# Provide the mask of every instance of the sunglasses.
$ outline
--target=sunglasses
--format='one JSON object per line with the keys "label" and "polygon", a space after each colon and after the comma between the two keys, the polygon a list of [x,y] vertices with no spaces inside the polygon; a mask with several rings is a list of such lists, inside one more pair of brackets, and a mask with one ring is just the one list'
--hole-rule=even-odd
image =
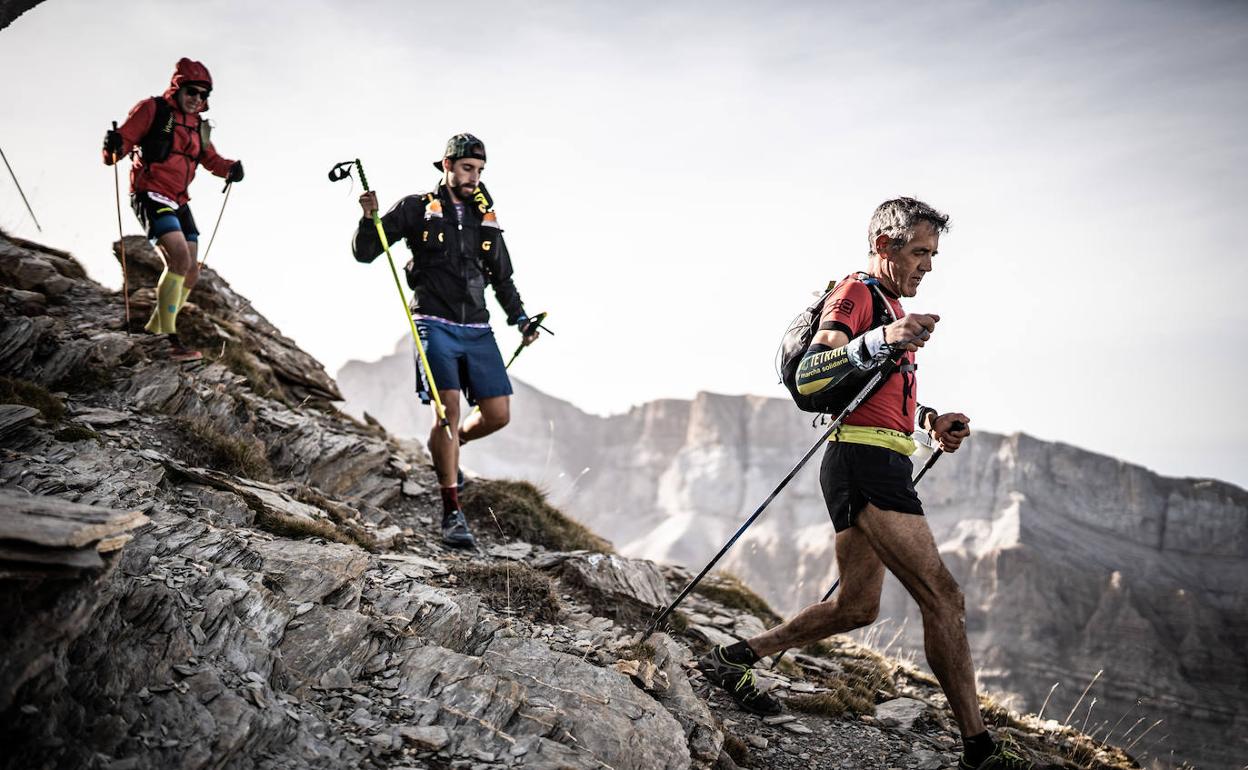
{"label": "sunglasses", "polygon": [[198,98],[205,101],[210,95],[210,91],[191,87],[185,87],[184,92],[189,96]]}

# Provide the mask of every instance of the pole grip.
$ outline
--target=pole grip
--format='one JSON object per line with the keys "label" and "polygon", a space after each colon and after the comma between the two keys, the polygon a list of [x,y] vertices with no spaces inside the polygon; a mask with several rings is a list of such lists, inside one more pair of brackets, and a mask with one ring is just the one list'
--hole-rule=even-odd
{"label": "pole grip", "polygon": [[354,162],[360,177],[361,182],[365,191],[369,193],[370,189],[361,161],[357,158]]}

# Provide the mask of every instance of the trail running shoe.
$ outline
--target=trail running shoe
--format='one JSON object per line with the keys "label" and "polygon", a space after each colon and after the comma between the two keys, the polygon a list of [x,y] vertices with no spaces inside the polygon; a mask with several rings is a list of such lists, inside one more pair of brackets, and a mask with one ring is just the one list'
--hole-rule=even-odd
{"label": "trail running shoe", "polygon": [[724,658],[724,646],[717,646],[698,660],[698,667],[708,680],[726,691],[742,709],[763,716],[773,716],[782,712],[783,708],[779,702],[764,692],[758,689],[754,669],[748,665],[732,663]]}
{"label": "trail running shoe", "polygon": [[449,546],[459,548],[472,548],[476,546],[475,539],[469,530],[463,512],[458,509],[444,513],[442,523],[442,542]]}
{"label": "trail running shoe", "polygon": [[1038,765],[1014,751],[1014,746],[1008,741],[1002,740],[997,742],[993,753],[976,765],[972,765],[967,762],[964,756],[959,759],[958,770],[1047,770],[1051,765]]}

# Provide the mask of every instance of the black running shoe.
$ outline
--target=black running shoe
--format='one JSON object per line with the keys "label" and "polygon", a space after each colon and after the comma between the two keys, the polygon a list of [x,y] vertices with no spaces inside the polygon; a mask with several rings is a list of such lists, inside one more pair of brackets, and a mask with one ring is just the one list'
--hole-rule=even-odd
{"label": "black running shoe", "polygon": [[783,708],[778,701],[757,688],[755,673],[752,667],[742,664],[732,663],[724,658],[724,646],[717,646],[698,660],[698,667],[708,680],[726,691],[740,707],[749,712],[763,716],[773,716],[782,712]]}
{"label": "black running shoe", "polygon": [[976,765],[968,763],[964,755],[959,761],[958,770],[1046,770],[1055,766],[1049,765],[1038,765],[1016,752],[1012,743],[1006,740],[997,741],[993,753]]}
{"label": "black running shoe", "polygon": [[469,530],[463,512],[459,510],[455,510],[444,513],[442,523],[442,542],[449,546],[459,548],[472,548],[476,546],[475,539]]}

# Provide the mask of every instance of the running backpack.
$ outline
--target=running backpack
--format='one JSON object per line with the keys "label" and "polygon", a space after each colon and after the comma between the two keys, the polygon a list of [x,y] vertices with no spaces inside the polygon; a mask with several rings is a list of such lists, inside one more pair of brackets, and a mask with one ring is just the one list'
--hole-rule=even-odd
{"label": "running backpack", "polygon": [[[172,112],[172,108],[162,96],[151,97],[155,110],[152,123],[148,131],[138,142],[142,158],[147,165],[164,162],[173,153],[175,123]],[[197,130],[200,135],[200,156],[210,140],[210,124],[198,116]],[[198,162],[199,156],[193,156],[193,160]],[[183,153],[178,153],[191,157]]]}
{"label": "running backpack", "polygon": [[[809,395],[802,395],[797,389],[796,378],[799,367],[817,331],[825,303],[837,285],[837,281],[831,281],[818,300],[796,316],[785,331],[776,355],[776,370],[780,380],[786,387],[796,405],[803,411],[819,413],[839,414],[859,392],[857,388],[838,388]],[[864,280],[872,290],[873,310],[873,328],[896,320],[873,278]],[[890,362],[884,367],[885,375],[871,392],[876,392],[893,372],[895,366]]]}

